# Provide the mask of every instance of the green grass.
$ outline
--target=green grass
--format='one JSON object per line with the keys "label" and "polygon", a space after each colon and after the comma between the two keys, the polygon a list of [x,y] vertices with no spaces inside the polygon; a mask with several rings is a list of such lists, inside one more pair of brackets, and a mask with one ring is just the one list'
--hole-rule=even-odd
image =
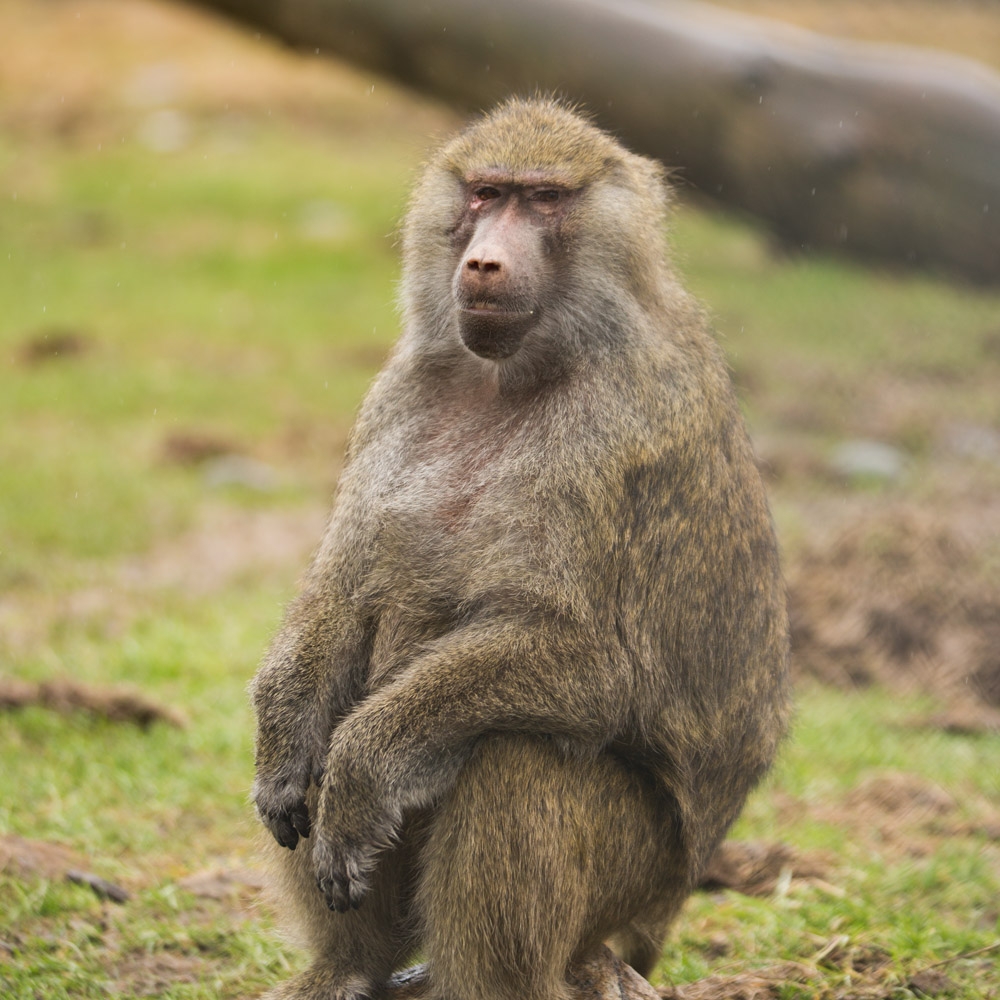
{"label": "green grass", "polygon": [[[905,725],[922,706],[919,701],[891,698],[877,691],[845,694],[809,685],[800,691],[796,726],[776,769],[739,820],[732,836],[752,840],[781,840],[834,861],[826,887],[793,881],[784,894],[758,899],[730,892],[694,896],[659,968],[663,979],[672,983],[792,961],[808,964],[833,937],[845,936],[842,948],[877,948],[889,953],[889,975],[902,982],[926,966],[999,943],[1000,851],[989,834],[976,829],[975,815],[985,804],[1000,801],[1000,745],[995,737],[959,737]],[[860,825],[861,816],[851,806],[851,791],[865,780],[893,774],[916,776],[929,787],[947,790],[957,805],[945,820],[917,815],[897,826],[890,815],[878,816],[885,829]],[[959,961],[947,969],[959,997],[981,998],[1000,985],[995,955],[981,963]],[[849,970],[826,969],[824,989],[845,986]],[[706,957],[713,939],[725,938],[730,950],[722,959]],[[827,995],[814,983],[790,996]],[[790,824],[789,811],[804,817]]]}
{"label": "green grass", "polygon": [[[26,567],[39,549],[83,556],[103,556],[148,545],[161,519],[171,520],[193,501],[187,476],[157,475],[158,448],[169,433],[191,428],[220,435],[253,452],[266,453],[291,428],[345,423],[371,376],[373,360],[386,351],[396,328],[391,289],[396,269],[392,235],[401,207],[405,175],[388,145],[376,160],[274,127],[258,134],[249,171],[246,152],[191,150],[164,159],[127,143],[111,151],[51,149],[45,189],[7,204],[0,236],[6,275],[0,290],[0,355],[7,363],[1,376],[0,422],[13,431],[0,438],[0,488],[5,496],[0,531],[4,559]],[[331,246],[312,243],[302,231],[301,216],[316,201],[344,207],[344,238]],[[26,341],[63,332],[79,337],[82,355],[29,366],[17,362]]]}
{"label": "green grass", "polygon": [[1000,403],[985,381],[997,376],[1000,347],[1000,314],[995,293],[902,275],[868,271],[831,258],[774,258],[767,237],[730,219],[681,211],[672,229],[678,262],[694,291],[710,305],[724,345],[737,374],[752,384],[751,404],[775,412],[801,401],[806,387],[814,423],[824,419],[841,430],[852,425],[852,412],[881,381],[919,386],[936,420],[1000,421]]}
{"label": "green grass", "polygon": [[[121,141],[38,139],[11,130],[0,142],[0,671],[23,681],[67,677],[98,686],[126,683],[186,714],[187,728],[135,726],[34,707],[0,714],[0,833],[66,844],[93,871],[132,892],[125,906],[99,901],[88,887],[0,869],[0,992],[6,998],[103,997],[110,983],[124,994],[170,998],[245,997],[286,974],[298,956],[281,944],[266,914],[243,902],[199,898],[178,887],[185,876],[211,868],[253,866],[255,827],[249,806],[252,726],[245,690],[303,562],[254,563],[203,589],[192,537],[211,510],[239,525],[249,512],[307,521],[331,490],[351,416],[395,333],[396,229],[422,138],[381,128],[378,116],[346,145],[337,134],[261,113],[231,143],[212,116],[199,118],[191,145],[167,156],[144,149],[124,127]],[[794,961],[810,964],[834,935],[889,955],[886,996],[911,996],[902,986],[914,972],[1000,941],[1000,850],[985,826],[1000,802],[1000,736],[954,736],[905,724],[930,706],[875,691],[844,693],[808,686],[800,694],[795,731],[774,774],[754,798],[735,832],[744,839],[779,840],[829,859],[825,887],[797,881],[766,899],[723,892],[693,897],[674,933],[658,973],[664,983]],[[755,429],[780,433],[804,405],[815,421],[794,429],[817,454],[839,437],[866,432],[883,389],[903,387],[921,403],[894,433],[913,444],[913,472],[894,492],[918,495],[933,472],[935,427],[963,419],[998,427],[1000,296],[920,278],[871,273],[838,261],[775,259],[761,235],[736,222],[681,208],[672,227],[679,265],[714,315]],[[911,774],[955,798],[951,813],[884,833],[851,812],[852,792],[875,775]],[[279,485],[271,492],[210,486],[203,463],[171,461],[169,442],[177,435],[204,435],[273,467]],[[851,500],[853,486],[796,479],[775,488],[775,510],[787,547],[813,531],[809,503],[819,494]],[[998,994],[995,954],[947,965],[959,999]],[[140,587],[128,568],[167,553],[189,568],[178,577]],[[818,964],[821,986],[783,987],[782,996],[830,995],[848,988],[844,966]],[[31,345],[64,332],[75,337],[80,351],[30,362]],[[718,957],[710,943],[721,935],[729,950]]]}

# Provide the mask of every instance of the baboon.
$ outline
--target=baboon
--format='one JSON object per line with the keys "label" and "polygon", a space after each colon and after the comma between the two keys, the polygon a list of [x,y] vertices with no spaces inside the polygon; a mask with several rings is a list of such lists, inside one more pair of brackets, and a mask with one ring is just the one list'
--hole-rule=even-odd
{"label": "baboon", "polygon": [[669,923],[773,756],[787,720],[786,619],[774,534],[759,474],[723,360],[697,305],[680,286],[664,252],[665,174],[560,101],[512,99],[468,127],[433,156],[413,194],[403,231],[402,336],[360,409],[328,526],[302,586],[251,688],[258,721],[253,800],[275,841],[276,897],[314,957],[312,966],[271,993],[274,998],[350,1000],[373,996],[416,949],[426,957],[430,994],[441,1000],[563,1000],[573,995],[566,972],[607,940],[643,975],[655,964]]}

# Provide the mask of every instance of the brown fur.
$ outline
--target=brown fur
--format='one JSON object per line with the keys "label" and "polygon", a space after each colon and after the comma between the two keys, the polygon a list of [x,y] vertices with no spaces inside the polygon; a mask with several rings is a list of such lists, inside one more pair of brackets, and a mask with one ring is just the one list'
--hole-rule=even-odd
{"label": "brown fur", "polygon": [[[432,159],[415,193],[404,231],[403,336],[362,407],[328,528],[305,584],[253,685],[258,724],[255,796],[259,814],[285,848],[275,847],[280,904],[294,916],[315,963],[272,996],[345,1000],[370,995],[415,947],[427,957],[432,993],[443,1000],[555,1000],[571,996],[566,969],[611,938],[642,973],[655,963],[668,924],[773,756],[786,722],[786,618],[774,536],[760,479],[722,359],[696,306],[678,285],[665,257],[663,172],[556,102],[514,100],[474,124]],[[501,311],[468,313],[483,298]]]}

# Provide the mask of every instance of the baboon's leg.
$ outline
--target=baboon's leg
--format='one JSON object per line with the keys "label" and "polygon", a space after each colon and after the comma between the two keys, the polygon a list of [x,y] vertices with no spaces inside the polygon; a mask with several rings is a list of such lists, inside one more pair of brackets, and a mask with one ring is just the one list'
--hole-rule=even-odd
{"label": "baboon's leg", "polygon": [[398,845],[381,855],[372,879],[372,887],[360,908],[343,913],[330,912],[318,887],[312,863],[312,838],[301,839],[293,852],[272,844],[269,849],[273,880],[268,892],[280,917],[287,918],[293,940],[311,952],[314,960],[307,970],[270,991],[263,1000],[358,1000],[371,997],[414,950],[417,930],[413,902],[416,878],[413,865],[426,831],[423,819],[415,819],[404,825]]}
{"label": "baboon's leg", "polygon": [[418,894],[432,995],[443,1000],[563,1000],[572,996],[565,974],[570,963],[588,954],[606,938],[653,913],[653,926],[664,926],[685,895],[675,847],[676,830],[667,799],[650,778],[609,753],[577,756],[565,753],[549,740],[505,733],[483,739],[431,823]]}

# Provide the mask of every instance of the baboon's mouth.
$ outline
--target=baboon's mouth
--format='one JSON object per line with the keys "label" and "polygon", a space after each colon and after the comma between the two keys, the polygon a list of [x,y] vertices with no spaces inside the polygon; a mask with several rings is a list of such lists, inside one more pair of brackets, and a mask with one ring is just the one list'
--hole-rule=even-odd
{"label": "baboon's mouth", "polygon": [[481,357],[498,360],[508,357],[517,351],[524,337],[537,321],[539,313],[538,309],[525,309],[518,304],[479,299],[459,304],[458,323],[463,342],[468,349]]}
{"label": "baboon's mouth", "polygon": [[501,303],[485,300],[477,300],[461,306],[461,311],[468,314],[477,315],[490,315],[495,316],[499,319],[507,319],[512,320],[526,318],[534,315],[534,310],[527,310],[510,307]]}

